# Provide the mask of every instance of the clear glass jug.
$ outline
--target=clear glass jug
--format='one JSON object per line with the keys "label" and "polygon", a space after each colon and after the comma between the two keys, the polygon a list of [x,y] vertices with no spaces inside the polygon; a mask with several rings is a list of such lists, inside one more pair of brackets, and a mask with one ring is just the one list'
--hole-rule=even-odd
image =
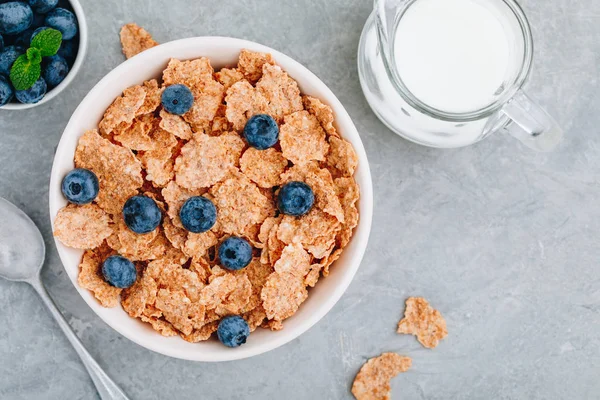
{"label": "clear glass jug", "polygon": [[449,148],[470,145],[497,131],[507,132],[535,150],[548,151],[555,147],[562,137],[562,131],[553,119],[521,90],[531,70],[533,51],[533,41],[529,24],[520,6],[514,0],[463,0],[474,2],[490,11],[498,20],[506,34],[508,57],[501,84],[489,93],[489,102],[475,109],[455,111],[437,108],[419,98],[409,90],[398,67],[398,58],[402,55],[395,54],[395,41],[402,32],[396,30],[413,5],[424,0],[375,0],[375,8],[363,29],[358,52],[358,66],[361,85],[367,100],[375,113],[390,129],[408,140],[431,147]]}

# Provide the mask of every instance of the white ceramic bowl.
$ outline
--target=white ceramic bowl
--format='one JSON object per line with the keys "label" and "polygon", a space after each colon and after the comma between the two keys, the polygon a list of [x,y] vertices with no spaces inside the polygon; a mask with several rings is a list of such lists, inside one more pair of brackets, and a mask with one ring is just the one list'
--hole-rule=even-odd
{"label": "white ceramic bowl", "polygon": [[32,108],[48,102],[64,90],[73,80],[78,73],[83,63],[87,51],[88,41],[88,29],[83,9],[78,0],[69,0],[70,3],[77,18],[79,34],[79,45],[77,55],[74,63],[64,80],[57,86],[48,91],[46,95],[39,102],[32,104],[25,104],[17,102],[5,104],[4,106],[0,107],[0,110],[23,110]]}
{"label": "white ceramic bowl", "polygon": [[283,330],[275,332],[259,329],[251,334],[246,344],[234,349],[227,348],[215,340],[193,344],[176,337],[163,337],[145,324],[128,316],[121,308],[103,308],[88,290],[80,288],[77,283],[78,267],[83,251],[68,248],[56,241],[60,257],[71,280],[85,301],[107,324],[126,337],[142,346],[159,353],[178,358],[199,361],[222,361],[246,358],[274,349],[294,339],[307,330],[323,317],[338,301],[351,282],[359,266],[366,248],[372,220],[372,183],[365,150],[358,133],[350,117],[340,102],[328,87],[311,72],[293,59],[268,47],[244,40],[222,37],[198,37],[170,42],[148,50],[128,60],[109,73],[87,95],[72,116],[63,134],[56,152],[51,177],[49,196],[50,215],[53,223],[58,210],[66,204],[60,189],[61,180],[73,167],[73,156],[79,138],[86,130],[96,128],[105,110],[124,89],[148,79],[160,77],[170,58],[193,59],[202,56],[208,57],[215,69],[236,64],[240,50],[244,48],[272,54],[278,64],[298,82],[302,93],[318,97],[333,108],[337,126],[343,137],[352,143],[358,155],[359,163],[355,176],[361,190],[359,205],[360,221],[349,244],[327,278],[322,278],[310,292],[309,297],[294,316],[285,321]]}

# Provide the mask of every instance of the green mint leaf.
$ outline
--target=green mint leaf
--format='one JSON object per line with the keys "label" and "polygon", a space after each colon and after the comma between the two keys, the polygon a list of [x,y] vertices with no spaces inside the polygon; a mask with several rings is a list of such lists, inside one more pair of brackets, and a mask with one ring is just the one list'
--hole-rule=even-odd
{"label": "green mint leaf", "polygon": [[31,42],[31,47],[38,49],[40,52],[42,57],[46,57],[51,56],[56,54],[60,47],[62,42],[62,33],[55,29],[49,28],[40,32],[35,36]]}
{"label": "green mint leaf", "polygon": [[16,90],[26,90],[33,86],[35,82],[39,79],[41,72],[41,64],[31,62],[26,55],[21,55],[16,59],[11,68],[10,75],[10,79],[13,85]]}
{"label": "green mint leaf", "polygon": [[33,48],[29,48],[26,52],[27,59],[32,63],[38,64],[41,63],[42,56],[40,50],[37,49],[32,47]]}

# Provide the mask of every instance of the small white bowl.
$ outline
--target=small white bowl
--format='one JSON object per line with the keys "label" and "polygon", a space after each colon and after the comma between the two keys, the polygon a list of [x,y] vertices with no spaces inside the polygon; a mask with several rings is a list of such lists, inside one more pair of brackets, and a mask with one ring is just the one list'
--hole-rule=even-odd
{"label": "small white bowl", "polygon": [[88,29],[83,9],[78,0],[69,0],[77,19],[79,35],[79,45],[77,55],[75,61],[64,80],[57,86],[49,90],[47,93],[39,102],[31,104],[25,104],[17,102],[10,102],[0,107],[0,110],[23,110],[32,108],[48,102],[55,97],[67,87],[73,80],[79,71],[83,63],[87,51],[88,41]]}
{"label": "small white bowl", "polygon": [[320,280],[314,289],[310,289],[308,298],[295,315],[284,322],[284,329],[276,332],[258,329],[251,334],[246,344],[234,349],[227,348],[215,340],[192,344],[178,337],[163,337],[144,323],[130,317],[119,307],[106,309],[98,303],[90,292],[77,285],[78,267],[83,251],[68,248],[56,240],[56,245],[65,269],[79,293],[92,309],[109,325],[127,338],[148,349],[173,357],[197,361],[222,361],[246,358],[274,349],[296,338],[320,320],[337,302],[350,284],[359,266],[366,248],[371,225],[373,204],[371,175],[365,151],[358,133],[350,117],[340,102],[328,87],[309,70],[289,57],[263,45],[239,39],[222,37],[197,37],[170,42],[148,50],[128,60],[106,75],[87,95],[72,116],[63,134],[56,152],[51,175],[49,194],[49,205],[52,224],[60,208],[67,205],[60,188],[62,178],[74,167],[73,158],[79,137],[87,130],[96,128],[105,110],[124,89],[148,79],[160,77],[170,58],[189,59],[208,57],[215,69],[236,64],[240,50],[244,48],[272,54],[276,62],[298,82],[302,93],[315,96],[331,106],[335,114],[337,127],[343,137],[352,143],[358,155],[359,163],[355,177],[362,193],[359,202],[360,220],[352,239],[340,258],[334,265],[329,276]]}

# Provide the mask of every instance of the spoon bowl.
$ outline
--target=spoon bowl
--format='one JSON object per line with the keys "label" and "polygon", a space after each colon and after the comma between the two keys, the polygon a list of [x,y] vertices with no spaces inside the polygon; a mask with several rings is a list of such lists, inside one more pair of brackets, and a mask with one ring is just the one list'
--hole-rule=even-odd
{"label": "spoon bowl", "polygon": [[8,201],[0,197],[0,221],[2,221],[2,227],[0,230],[0,277],[13,281],[17,281],[32,282],[38,277],[45,258],[45,246],[43,238],[39,230],[35,224],[25,213]]}

